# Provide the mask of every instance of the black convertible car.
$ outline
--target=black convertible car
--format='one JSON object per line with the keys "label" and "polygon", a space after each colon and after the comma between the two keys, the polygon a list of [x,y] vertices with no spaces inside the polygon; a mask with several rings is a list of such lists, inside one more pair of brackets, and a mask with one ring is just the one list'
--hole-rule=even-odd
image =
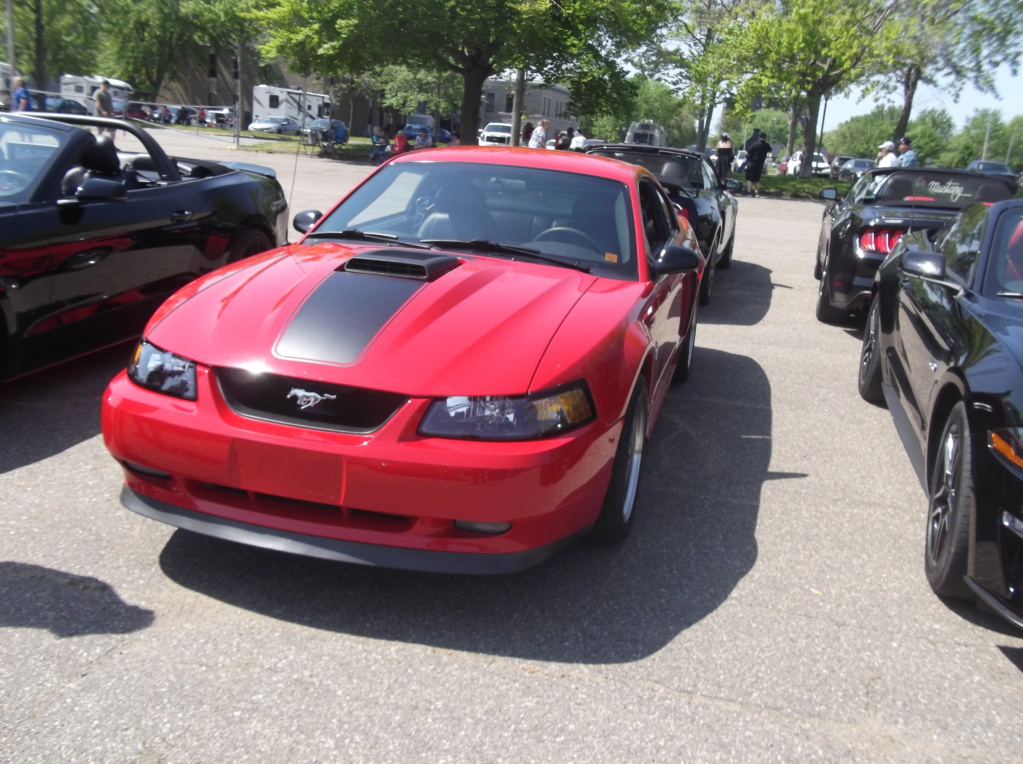
{"label": "black convertible car", "polygon": [[[85,116],[23,113],[0,115],[0,382],[138,336],[152,312],[178,287],[226,263],[286,243],[287,202],[273,171],[263,167],[169,157],[146,131],[129,123]],[[88,128],[114,130],[116,138],[92,133]]]}
{"label": "black convertible car", "polygon": [[907,231],[934,230],[946,226],[958,212],[974,202],[994,202],[1012,197],[1010,183],[1003,178],[958,170],[914,167],[876,169],[865,172],[841,199],[835,187],[822,189],[819,196],[830,203],[824,211],[813,275],[820,281],[815,315],[821,322],[836,323],[847,319],[850,313],[867,308],[876,269]]}
{"label": "black convertible car", "polygon": [[932,588],[939,595],[956,598],[977,597],[1016,626],[1023,628],[1023,199],[990,204],[974,204],[962,212],[948,228],[937,233],[925,230],[906,235],[879,269],[873,287],[859,370],[859,391],[866,400],[887,403],[910,458],[929,497],[926,534],[925,571]]}
{"label": "black convertible car", "polygon": [[646,167],[654,174],[668,192],[672,202],[682,208],[693,227],[708,264],[701,283],[700,305],[708,304],[711,296],[716,268],[727,269],[731,265],[734,243],[738,203],[731,193],[740,189],[739,181],[729,180],[723,185],[718,183],[715,173],[704,154],[688,150],[632,144],[605,144],[589,148],[586,153],[613,158]]}

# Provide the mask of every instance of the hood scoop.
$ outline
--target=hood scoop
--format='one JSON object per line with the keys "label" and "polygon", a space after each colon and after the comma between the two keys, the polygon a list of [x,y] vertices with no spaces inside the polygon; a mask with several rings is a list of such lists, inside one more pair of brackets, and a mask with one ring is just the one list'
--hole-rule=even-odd
{"label": "hood scoop", "polygon": [[460,260],[454,256],[407,250],[379,250],[352,257],[345,264],[343,270],[348,273],[354,273],[389,276],[422,281],[432,281],[461,264]]}

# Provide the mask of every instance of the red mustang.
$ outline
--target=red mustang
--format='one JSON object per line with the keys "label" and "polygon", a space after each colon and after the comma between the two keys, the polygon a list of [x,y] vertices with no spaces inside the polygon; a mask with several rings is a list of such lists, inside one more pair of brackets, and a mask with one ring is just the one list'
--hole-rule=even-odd
{"label": "red mustang", "polygon": [[499,573],[529,567],[587,531],[612,544],[625,538],[633,520],[643,447],[672,380],[688,377],[695,341],[697,298],[705,261],[692,234],[652,175],[642,167],[571,152],[466,147],[407,154],[387,161],[326,214],[301,212],[294,225],[306,235],[297,243],[213,272],[179,291],[152,317],[128,369],[111,382],[103,402],[105,444],[125,470],[124,505],[143,515],[197,532],[262,547],[348,562],[444,572]]}

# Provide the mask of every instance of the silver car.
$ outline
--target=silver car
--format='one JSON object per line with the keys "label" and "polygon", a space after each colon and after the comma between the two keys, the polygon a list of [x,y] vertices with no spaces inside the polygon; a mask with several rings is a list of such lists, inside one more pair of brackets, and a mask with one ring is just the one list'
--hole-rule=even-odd
{"label": "silver car", "polygon": [[289,117],[263,117],[258,118],[249,125],[248,129],[252,131],[267,132],[276,134],[291,135],[298,135],[300,128],[299,123]]}

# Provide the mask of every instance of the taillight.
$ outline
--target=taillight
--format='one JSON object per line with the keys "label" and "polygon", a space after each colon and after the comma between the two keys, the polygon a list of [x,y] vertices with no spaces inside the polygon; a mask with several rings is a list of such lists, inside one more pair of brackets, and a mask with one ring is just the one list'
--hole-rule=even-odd
{"label": "taillight", "polygon": [[862,249],[869,253],[888,255],[894,248],[903,234],[902,229],[869,229],[862,232],[860,236],[859,242]]}

